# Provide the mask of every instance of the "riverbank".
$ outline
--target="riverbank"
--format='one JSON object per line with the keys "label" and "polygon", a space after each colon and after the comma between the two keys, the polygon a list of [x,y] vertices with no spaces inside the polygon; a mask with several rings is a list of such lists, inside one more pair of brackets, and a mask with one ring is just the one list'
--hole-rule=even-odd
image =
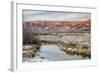
{"label": "riverbank", "polygon": [[64,47],[61,49],[61,50],[65,52],[67,53],[65,54],[75,55],[82,56],[84,58],[89,57],[87,58],[91,58],[91,50],[89,46],[87,45],[81,45],[74,43],[70,43],[62,46]]}
{"label": "riverbank", "polygon": [[23,48],[23,58],[30,58],[35,57],[36,54],[38,50],[38,48],[41,46],[33,44],[31,45],[24,45]]}

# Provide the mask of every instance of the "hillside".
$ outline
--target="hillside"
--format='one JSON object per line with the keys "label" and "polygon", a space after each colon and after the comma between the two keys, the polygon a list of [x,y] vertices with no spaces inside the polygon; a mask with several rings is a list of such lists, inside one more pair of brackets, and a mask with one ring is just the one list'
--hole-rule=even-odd
{"label": "hillside", "polygon": [[43,33],[58,32],[90,32],[91,26],[91,20],[89,19],[82,19],[80,20],[75,20],[71,21],[73,20],[69,21],[64,21],[50,20],[39,20],[27,21],[23,21],[23,26],[26,31],[30,31],[40,33],[38,32]]}

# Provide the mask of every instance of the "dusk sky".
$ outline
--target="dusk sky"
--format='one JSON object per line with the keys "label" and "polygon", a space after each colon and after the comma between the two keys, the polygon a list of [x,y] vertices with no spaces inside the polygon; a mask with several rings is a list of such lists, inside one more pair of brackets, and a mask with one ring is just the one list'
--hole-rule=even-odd
{"label": "dusk sky", "polygon": [[61,12],[47,11],[38,11],[34,10],[36,11],[32,10],[23,10],[23,20],[74,20],[83,19],[87,19],[91,18],[91,14],[89,13],[84,13],[80,12],[82,13],[76,12]]}

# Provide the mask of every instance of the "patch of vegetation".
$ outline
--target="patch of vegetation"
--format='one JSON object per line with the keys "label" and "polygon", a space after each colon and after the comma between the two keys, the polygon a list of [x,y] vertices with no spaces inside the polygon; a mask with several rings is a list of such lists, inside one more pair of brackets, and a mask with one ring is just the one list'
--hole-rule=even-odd
{"label": "patch of vegetation", "polygon": [[[62,49],[60,49],[68,54],[73,55],[79,55],[83,57],[84,58],[88,57],[91,58],[91,50],[89,46],[87,45],[80,45],[76,43],[68,43],[70,44],[63,45]],[[61,48],[61,47],[60,46],[60,48]]]}
{"label": "patch of vegetation", "polygon": [[24,48],[23,51],[23,58],[30,58],[35,57],[36,54],[38,50],[39,47],[40,49],[40,46],[35,44],[31,45],[33,47],[29,48]]}

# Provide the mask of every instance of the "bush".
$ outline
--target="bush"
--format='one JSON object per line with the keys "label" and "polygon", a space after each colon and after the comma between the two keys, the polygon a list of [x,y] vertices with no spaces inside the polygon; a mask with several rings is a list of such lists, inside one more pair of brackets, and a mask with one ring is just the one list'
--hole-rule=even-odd
{"label": "bush", "polygon": [[83,44],[82,49],[89,49],[89,46],[88,45],[84,45]]}
{"label": "bush", "polygon": [[72,47],[73,48],[77,47],[77,44],[75,43],[71,43],[67,44],[67,47]]}

